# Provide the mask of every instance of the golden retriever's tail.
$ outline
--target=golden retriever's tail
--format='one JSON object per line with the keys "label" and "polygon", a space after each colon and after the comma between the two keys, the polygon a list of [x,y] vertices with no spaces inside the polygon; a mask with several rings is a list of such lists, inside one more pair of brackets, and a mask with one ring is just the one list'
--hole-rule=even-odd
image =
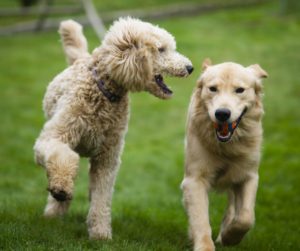
{"label": "golden retriever's tail", "polygon": [[67,20],[62,22],[61,23],[59,29],[59,34],[60,34],[64,50],[65,53],[67,58],[68,63],[71,65],[78,59],[89,55],[88,50],[88,44],[86,39],[82,31],[82,26],[78,23],[72,20]]}

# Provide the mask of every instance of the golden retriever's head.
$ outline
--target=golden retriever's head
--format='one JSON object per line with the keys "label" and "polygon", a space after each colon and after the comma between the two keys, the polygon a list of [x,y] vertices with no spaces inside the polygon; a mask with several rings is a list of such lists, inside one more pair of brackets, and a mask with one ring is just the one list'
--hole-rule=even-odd
{"label": "golden retriever's head", "polygon": [[121,85],[126,89],[134,92],[147,91],[156,96],[163,99],[172,97],[172,92],[165,83],[163,77],[165,75],[180,77],[188,76],[193,70],[192,64],[189,59],[180,54],[176,50],[176,44],[173,36],[165,30],[146,22],[128,17],[129,18],[122,18],[115,22],[109,30],[104,39],[102,45],[92,53],[98,57],[98,61],[101,66],[98,71],[103,71],[113,79],[117,83]]}
{"label": "golden retriever's head", "polygon": [[201,98],[203,101],[208,112],[209,116],[215,127],[218,140],[222,142],[226,142],[229,141],[243,116],[250,112],[250,110],[257,106],[260,100],[262,86],[261,79],[267,77],[267,74],[258,64],[245,67],[239,64],[229,62],[216,65],[211,65],[210,60],[205,60],[203,64],[203,73],[198,81],[198,84],[201,89]]}

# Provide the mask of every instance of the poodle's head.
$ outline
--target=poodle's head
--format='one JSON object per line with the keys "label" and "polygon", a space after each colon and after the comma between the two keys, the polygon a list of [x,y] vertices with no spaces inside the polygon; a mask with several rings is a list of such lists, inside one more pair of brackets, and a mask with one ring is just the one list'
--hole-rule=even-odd
{"label": "poodle's head", "polygon": [[163,76],[167,75],[179,77],[187,77],[193,70],[192,63],[187,58],[176,51],[176,43],[174,37],[165,30],[146,22],[128,17],[115,21],[107,33],[100,47],[94,50],[93,54],[97,59],[99,71],[106,75],[124,88],[132,92],[147,91],[159,98],[166,99],[172,97],[172,92],[164,82]]}

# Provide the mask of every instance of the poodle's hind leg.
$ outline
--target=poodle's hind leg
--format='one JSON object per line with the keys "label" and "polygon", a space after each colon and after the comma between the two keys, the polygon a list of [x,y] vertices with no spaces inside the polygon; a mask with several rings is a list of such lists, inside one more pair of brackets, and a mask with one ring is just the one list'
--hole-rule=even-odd
{"label": "poodle's hind leg", "polygon": [[[36,162],[46,168],[48,179],[48,189],[51,194],[56,200],[61,202],[72,199],[74,183],[75,178],[77,173],[79,158],[78,154],[73,151],[68,145],[56,139],[38,139],[36,143],[34,148],[35,152]],[[54,203],[48,202],[49,205]],[[49,206],[48,208],[54,208]]]}
{"label": "poodle's hind leg", "polygon": [[90,209],[88,214],[87,221],[89,236],[92,239],[112,239],[111,220],[111,204],[113,189],[114,184],[120,162],[120,156],[122,149],[123,144],[123,140],[120,136],[116,136],[119,137],[117,140],[111,140],[110,142],[106,142],[101,148],[101,150],[98,156],[91,158],[90,163]]}
{"label": "poodle's hind leg", "polygon": [[44,211],[44,216],[47,217],[51,218],[52,217],[60,216],[64,215],[67,211],[70,205],[71,200],[62,201],[58,201],[52,197],[52,196],[49,192],[47,204]]}

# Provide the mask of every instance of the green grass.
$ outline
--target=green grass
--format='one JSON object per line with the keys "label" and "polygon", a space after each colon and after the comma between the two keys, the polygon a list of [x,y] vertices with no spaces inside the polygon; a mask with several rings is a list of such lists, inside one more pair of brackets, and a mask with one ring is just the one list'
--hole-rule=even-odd
{"label": "green grass", "polygon": [[[266,115],[264,119],[265,138],[260,173],[260,185],[257,199],[255,227],[239,246],[231,248],[221,248],[217,250],[270,251],[276,250],[281,251],[300,250],[299,232],[300,218],[300,174],[299,170],[300,160],[300,116],[299,107],[300,87],[299,82],[300,52],[300,21],[292,16],[282,18],[276,15],[277,9],[275,5],[268,5],[264,7],[234,10],[196,17],[170,19],[158,23],[175,35],[179,51],[187,55],[193,62],[196,69],[192,76],[187,79],[168,79],[176,94],[171,101],[161,101],[145,93],[131,95],[132,112],[121,169],[117,179],[113,203],[113,241],[89,241],[86,229],[85,220],[88,208],[87,187],[88,187],[87,162],[83,159],[76,185],[75,198],[67,216],[60,219],[46,220],[41,216],[46,200],[46,176],[44,170],[36,166],[33,161],[32,146],[44,122],[41,104],[47,83],[65,67],[65,61],[56,32],[1,38],[0,43],[1,58],[0,63],[0,108],[1,112],[0,135],[0,250],[179,250],[190,250],[190,244],[187,238],[187,221],[181,202],[181,192],[179,187],[183,174],[183,143],[186,112],[190,96],[200,71],[201,61],[208,56],[216,63],[227,61],[235,61],[247,65],[258,62],[271,76],[265,81],[265,105]],[[210,212],[214,238],[216,237],[226,202],[225,196],[212,193],[211,198]],[[97,45],[96,37],[89,28],[86,33],[90,41],[90,49]]]}

